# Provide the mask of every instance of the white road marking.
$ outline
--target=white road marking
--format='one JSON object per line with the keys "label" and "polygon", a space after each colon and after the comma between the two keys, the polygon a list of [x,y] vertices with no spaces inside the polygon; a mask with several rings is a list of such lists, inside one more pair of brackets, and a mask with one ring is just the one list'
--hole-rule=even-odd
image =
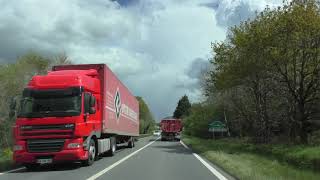
{"label": "white road marking", "polygon": [[181,141],[179,142],[187,149],[188,149],[190,148]]}
{"label": "white road marking", "polygon": [[0,171],[0,175],[1,175],[13,172],[21,170],[24,170],[25,168],[26,167],[23,167],[19,168],[7,171],[1,173]]}
{"label": "white road marking", "polygon": [[136,154],[140,151],[149,146],[153,143],[159,139],[158,137],[157,139],[151,142],[134,152],[128,155],[122,159],[116,162],[110,166],[106,168],[94,175],[88,178],[87,180],[94,180],[101,176],[112,169],[120,164],[131,157]]}
{"label": "white road marking", "polygon": [[[211,173],[212,173],[220,180],[229,180],[225,177],[218,171],[209,164],[204,160],[197,154],[195,153],[191,153],[208,169]],[[187,149],[191,149],[181,141],[179,142]]]}

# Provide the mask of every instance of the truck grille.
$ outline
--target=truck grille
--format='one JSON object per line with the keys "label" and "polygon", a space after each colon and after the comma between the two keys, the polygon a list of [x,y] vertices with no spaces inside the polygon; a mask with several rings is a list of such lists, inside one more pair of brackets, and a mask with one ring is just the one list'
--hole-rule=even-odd
{"label": "truck grille", "polygon": [[28,140],[27,143],[28,152],[56,152],[61,151],[64,145],[65,140],[63,139],[42,139],[40,140]]}
{"label": "truck grille", "polygon": [[37,139],[40,136],[65,136],[63,137],[60,138],[67,138],[66,136],[72,136],[74,131],[74,124],[59,124],[57,125],[31,125],[21,126],[20,129],[20,135],[23,136],[27,136],[31,137],[34,136],[38,136]]}
{"label": "truck grille", "polygon": [[64,124],[59,124],[55,125],[37,125],[27,126],[30,128],[26,129],[23,129],[23,131],[41,130],[64,130],[73,129],[73,127],[66,127],[66,125]]}

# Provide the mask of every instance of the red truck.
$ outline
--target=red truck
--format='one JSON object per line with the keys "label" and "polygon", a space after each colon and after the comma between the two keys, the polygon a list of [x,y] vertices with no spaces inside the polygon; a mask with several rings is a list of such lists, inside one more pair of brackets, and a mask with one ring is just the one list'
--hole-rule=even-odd
{"label": "red truck", "polygon": [[161,139],[162,141],[167,140],[180,140],[181,133],[182,129],[182,123],[180,119],[168,118],[164,118],[166,119],[162,119],[160,123],[161,131]]}
{"label": "red truck", "polygon": [[93,164],[96,157],[102,154],[107,154],[111,156],[115,153],[117,145],[126,145],[131,148],[134,146],[134,137],[139,136],[139,105],[136,99],[105,64],[83,64],[81,65],[68,65],[54,66],[52,70],[46,75],[37,75],[32,78],[23,92],[22,99],[20,103],[14,130],[15,141],[13,158],[16,163],[24,165],[27,169],[33,169],[42,164],[64,162],[80,161],[85,165],[89,165]]}

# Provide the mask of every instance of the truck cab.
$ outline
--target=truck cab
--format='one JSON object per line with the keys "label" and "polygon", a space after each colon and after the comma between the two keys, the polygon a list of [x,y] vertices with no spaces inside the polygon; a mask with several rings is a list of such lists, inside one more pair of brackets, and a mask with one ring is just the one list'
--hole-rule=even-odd
{"label": "truck cab", "polygon": [[100,136],[101,122],[101,110],[98,105],[101,103],[100,84],[97,71],[93,69],[88,70],[71,70],[53,71],[43,76],[34,76],[30,81],[28,85],[23,91],[22,97],[17,115],[17,119],[14,128],[15,144],[13,157],[16,163],[34,166],[38,164],[64,161],[85,160],[90,159],[89,144],[86,140],[93,135]]}

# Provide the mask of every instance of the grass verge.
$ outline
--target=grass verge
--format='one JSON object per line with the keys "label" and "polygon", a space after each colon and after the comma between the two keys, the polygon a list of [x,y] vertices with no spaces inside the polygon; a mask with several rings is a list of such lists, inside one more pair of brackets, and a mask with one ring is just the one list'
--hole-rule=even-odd
{"label": "grass verge", "polygon": [[8,170],[14,167],[14,164],[12,160],[12,151],[9,149],[5,149],[2,151],[0,151],[0,172],[3,171]]}
{"label": "grass verge", "polygon": [[[289,180],[287,179],[298,180],[305,179],[316,180],[320,179],[320,173],[313,171],[309,169],[295,167],[291,165],[286,162],[280,161],[272,157],[267,157],[265,153],[262,155],[257,154],[251,146],[251,150],[247,151],[247,153],[243,147],[237,148],[240,142],[233,140],[228,139],[222,140],[205,140],[197,138],[191,137],[186,137],[182,140],[194,150],[214,163],[221,167],[228,172],[238,179],[253,180],[259,179],[260,180]],[[279,150],[279,147],[275,148]],[[294,152],[297,152],[296,148]]]}

